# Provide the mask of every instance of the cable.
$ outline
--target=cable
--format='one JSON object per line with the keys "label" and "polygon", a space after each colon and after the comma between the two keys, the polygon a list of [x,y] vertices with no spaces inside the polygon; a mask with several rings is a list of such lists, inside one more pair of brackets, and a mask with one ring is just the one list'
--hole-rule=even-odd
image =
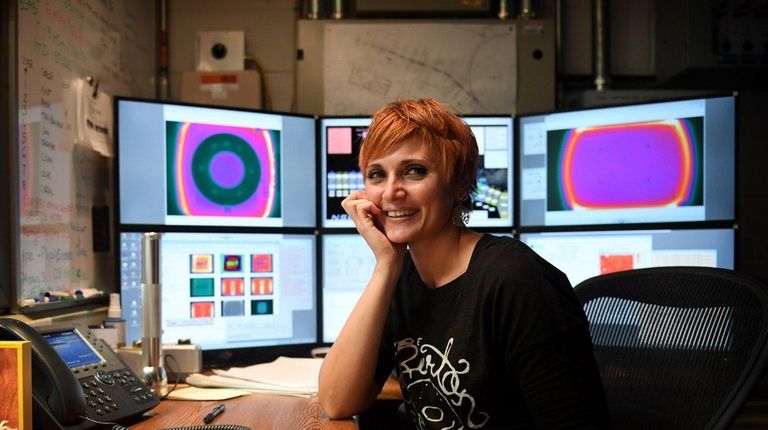
{"label": "cable", "polygon": [[83,415],[78,415],[79,418],[89,421],[96,424],[103,425],[112,425],[111,430],[129,430],[129,428],[114,422],[99,421]]}
{"label": "cable", "polygon": [[266,74],[263,68],[259,62],[251,55],[247,55],[245,59],[245,64],[252,64],[254,69],[259,73],[260,84],[261,94],[261,109],[267,110],[271,110],[271,98],[268,91]]}
{"label": "cable", "polygon": [[[161,397],[160,400],[165,400],[171,392],[172,392],[177,388],[180,378],[181,371],[180,366],[177,359],[173,355],[169,354],[164,354],[164,360],[168,365],[168,360],[169,358],[173,360],[175,364],[176,369],[173,373],[176,375],[175,380],[173,385],[171,389],[166,392],[166,394]],[[169,368],[170,370],[170,365]]]}

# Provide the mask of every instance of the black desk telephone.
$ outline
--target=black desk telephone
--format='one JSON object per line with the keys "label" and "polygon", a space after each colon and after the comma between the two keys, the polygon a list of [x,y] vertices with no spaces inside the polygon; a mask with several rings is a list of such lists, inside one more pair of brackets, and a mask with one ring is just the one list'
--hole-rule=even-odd
{"label": "black desk telephone", "polygon": [[84,325],[47,327],[37,330],[18,320],[0,317],[0,340],[27,340],[31,341],[32,357],[33,424],[35,429],[56,430],[81,430],[99,428],[97,424],[82,417],[87,417],[97,421],[111,423],[119,422],[138,415],[157,405],[160,401],[143,382],[121,360],[105,342],[95,336]]}

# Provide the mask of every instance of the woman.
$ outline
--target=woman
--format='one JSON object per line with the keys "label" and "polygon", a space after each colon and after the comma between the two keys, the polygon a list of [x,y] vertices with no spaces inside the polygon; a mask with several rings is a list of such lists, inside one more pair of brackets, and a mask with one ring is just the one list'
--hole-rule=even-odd
{"label": "woman", "polygon": [[465,227],[477,173],[478,147],[469,127],[435,100],[407,100],[389,104],[376,113],[360,150],[359,163],[365,178],[365,191],[353,192],[341,203],[374,253],[376,262],[372,277],[322,365],[319,383],[319,402],[330,418],[348,417],[368,409],[389,374],[396,367],[409,421],[415,429],[505,428],[608,428],[608,413],[593,354],[585,316],[565,276],[516,239],[477,233]]}

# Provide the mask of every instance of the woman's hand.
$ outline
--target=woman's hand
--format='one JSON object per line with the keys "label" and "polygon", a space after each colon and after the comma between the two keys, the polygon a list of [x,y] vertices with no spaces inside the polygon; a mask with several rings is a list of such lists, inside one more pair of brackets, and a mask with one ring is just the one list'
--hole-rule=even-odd
{"label": "woman's hand", "polygon": [[382,214],[382,210],[367,198],[364,191],[357,190],[350,193],[342,202],[342,206],[353,221],[358,231],[363,237],[371,248],[378,263],[386,262],[399,263],[404,255],[406,248],[406,244],[395,244],[390,241],[383,230],[376,222],[376,217]]}

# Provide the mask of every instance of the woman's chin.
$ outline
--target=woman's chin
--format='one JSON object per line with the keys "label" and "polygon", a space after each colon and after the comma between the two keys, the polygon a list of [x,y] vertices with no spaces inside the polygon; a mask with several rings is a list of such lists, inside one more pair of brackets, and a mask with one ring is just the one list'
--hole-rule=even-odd
{"label": "woman's chin", "polygon": [[387,237],[389,241],[395,244],[406,244],[410,241],[411,235],[405,232],[395,230],[393,231],[387,230],[385,232]]}

